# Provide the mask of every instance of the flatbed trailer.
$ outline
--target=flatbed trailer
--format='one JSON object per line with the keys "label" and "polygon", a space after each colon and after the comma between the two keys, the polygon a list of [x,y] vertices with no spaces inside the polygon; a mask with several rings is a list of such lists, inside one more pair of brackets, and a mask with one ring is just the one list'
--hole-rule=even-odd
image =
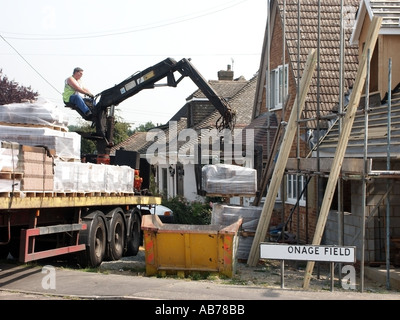
{"label": "flatbed trailer", "polygon": [[0,194],[0,258],[5,258],[10,254],[22,262],[27,262],[67,254],[75,253],[82,267],[89,266],[96,267],[104,260],[118,260],[124,255],[136,255],[143,240],[141,228],[141,219],[143,214],[151,214],[146,210],[140,210],[139,205],[154,205],[161,204],[161,198],[157,197],[132,194],[104,193],[65,193],[43,192],[9,192]]}

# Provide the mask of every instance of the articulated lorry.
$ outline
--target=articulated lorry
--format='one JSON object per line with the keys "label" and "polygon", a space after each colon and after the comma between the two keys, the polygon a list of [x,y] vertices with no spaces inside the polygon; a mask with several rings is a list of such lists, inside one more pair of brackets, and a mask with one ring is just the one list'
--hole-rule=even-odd
{"label": "articulated lorry", "polygon": [[[0,115],[0,258],[6,258],[9,254],[23,262],[33,261],[65,254],[76,254],[81,265],[94,267],[100,265],[103,260],[118,260],[124,255],[136,255],[143,240],[141,225],[142,216],[150,213],[146,208],[160,204],[162,199],[140,191],[139,162],[140,155],[134,152],[129,154],[120,149],[111,160],[110,151],[113,144],[114,122],[114,109],[118,104],[142,90],[156,87],[161,79],[167,78],[167,86],[176,86],[184,77],[189,76],[198,86],[221,114],[221,121],[215,124],[221,128],[233,128],[235,114],[224,99],[219,96],[186,58],[178,61],[168,58],[159,63],[133,75],[112,88],[105,90],[88,101],[93,117],[85,120],[92,121],[97,133],[85,137],[96,141],[97,159],[94,163],[81,162],[80,135],[72,132],[66,132],[53,125],[53,119],[44,119],[52,113],[46,106],[29,103],[2,106]],[[175,79],[174,72],[180,73],[180,79]],[[69,107],[79,111],[74,105],[65,105]]]}
{"label": "articulated lorry", "polygon": [[14,154],[14,170],[9,170],[3,165],[0,174],[0,242],[0,258],[5,258],[10,254],[22,262],[26,262],[71,253],[75,253],[81,266],[99,266],[103,260],[118,260],[124,255],[136,255],[142,242],[141,221],[143,214],[149,214],[148,210],[141,209],[144,204],[146,207],[161,204],[161,198],[137,193],[133,187],[135,177],[133,168],[126,166],[94,164],[69,161],[61,161],[51,155],[53,151],[43,147],[31,146],[2,142],[0,151],[4,160],[8,154]]}

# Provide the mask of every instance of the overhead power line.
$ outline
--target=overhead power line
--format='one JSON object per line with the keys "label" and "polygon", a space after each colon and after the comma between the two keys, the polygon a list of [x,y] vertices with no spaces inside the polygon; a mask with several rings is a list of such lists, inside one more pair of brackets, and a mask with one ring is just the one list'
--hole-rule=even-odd
{"label": "overhead power line", "polygon": [[[225,10],[229,9],[249,0],[243,0],[241,1],[232,1],[233,3],[225,7],[210,12],[209,9],[207,12],[194,14],[194,16],[188,15],[175,18],[178,20],[170,20],[153,23],[152,25],[137,26],[126,30],[105,31],[102,33],[94,33],[83,35],[81,33],[73,35],[56,35],[52,36],[44,35],[33,35],[21,34],[24,36],[6,36],[6,38],[16,40],[33,40],[37,41],[50,40],[73,40],[93,38],[107,37],[139,32],[160,28],[193,20],[201,18],[210,15],[218,13]],[[19,35],[15,33],[8,33],[11,34]]]}
{"label": "overhead power line", "polygon": [[48,84],[57,92],[61,95],[62,93],[47,80],[38,70],[31,65],[29,61],[26,60],[24,56],[21,55],[15,47],[13,47],[0,33],[0,36],[6,44],[10,46],[32,69],[33,70]]}

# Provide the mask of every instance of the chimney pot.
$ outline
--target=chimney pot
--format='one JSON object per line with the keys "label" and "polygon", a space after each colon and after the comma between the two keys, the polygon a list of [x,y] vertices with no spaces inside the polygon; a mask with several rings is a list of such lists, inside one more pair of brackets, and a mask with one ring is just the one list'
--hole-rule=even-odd
{"label": "chimney pot", "polygon": [[218,80],[227,80],[232,81],[233,79],[234,73],[231,69],[231,65],[227,65],[227,70],[220,70],[218,73]]}

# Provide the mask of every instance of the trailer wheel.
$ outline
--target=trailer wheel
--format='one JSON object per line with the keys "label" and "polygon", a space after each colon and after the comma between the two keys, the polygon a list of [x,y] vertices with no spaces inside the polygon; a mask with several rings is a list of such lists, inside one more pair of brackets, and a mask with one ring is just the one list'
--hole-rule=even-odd
{"label": "trailer wheel", "polygon": [[96,217],[93,222],[91,229],[92,236],[90,237],[92,241],[89,254],[90,262],[93,267],[100,265],[103,260],[105,254],[106,244],[106,232],[103,218]]}
{"label": "trailer wheel", "polygon": [[9,246],[7,245],[0,245],[0,260],[6,259],[9,253]]}
{"label": "trailer wheel", "polygon": [[117,260],[121,259],[122,256],[124,251],[125,241],[125,227],[123,219],[121,215],[120,214],[116,214],[116,216],[112,221],[110,228],[111,236],[111,240],[109,244],[108,257],[111,260]]}
{"label": "trailer wheel", "polygon": [[96,267],[100,265],[104,258],[106,250],[106,229],[104,221],[102,217],[98,214],[95,214],[92,220],[87,221],[87,233],[84,237],[82,234],[83,241],[86,245],[86,251],[80,253],[78,256],[79,263],[84,267],[90,266],[91,267]]}
{"label": "trailer wheel", "polygon": [[140,217],[138,213],[134,213],[132,216],[130,224],[130,233],[129,237],[127,241],[127,256],[136,256],[139,251],[139,248],[142,243],[141,228]]}

